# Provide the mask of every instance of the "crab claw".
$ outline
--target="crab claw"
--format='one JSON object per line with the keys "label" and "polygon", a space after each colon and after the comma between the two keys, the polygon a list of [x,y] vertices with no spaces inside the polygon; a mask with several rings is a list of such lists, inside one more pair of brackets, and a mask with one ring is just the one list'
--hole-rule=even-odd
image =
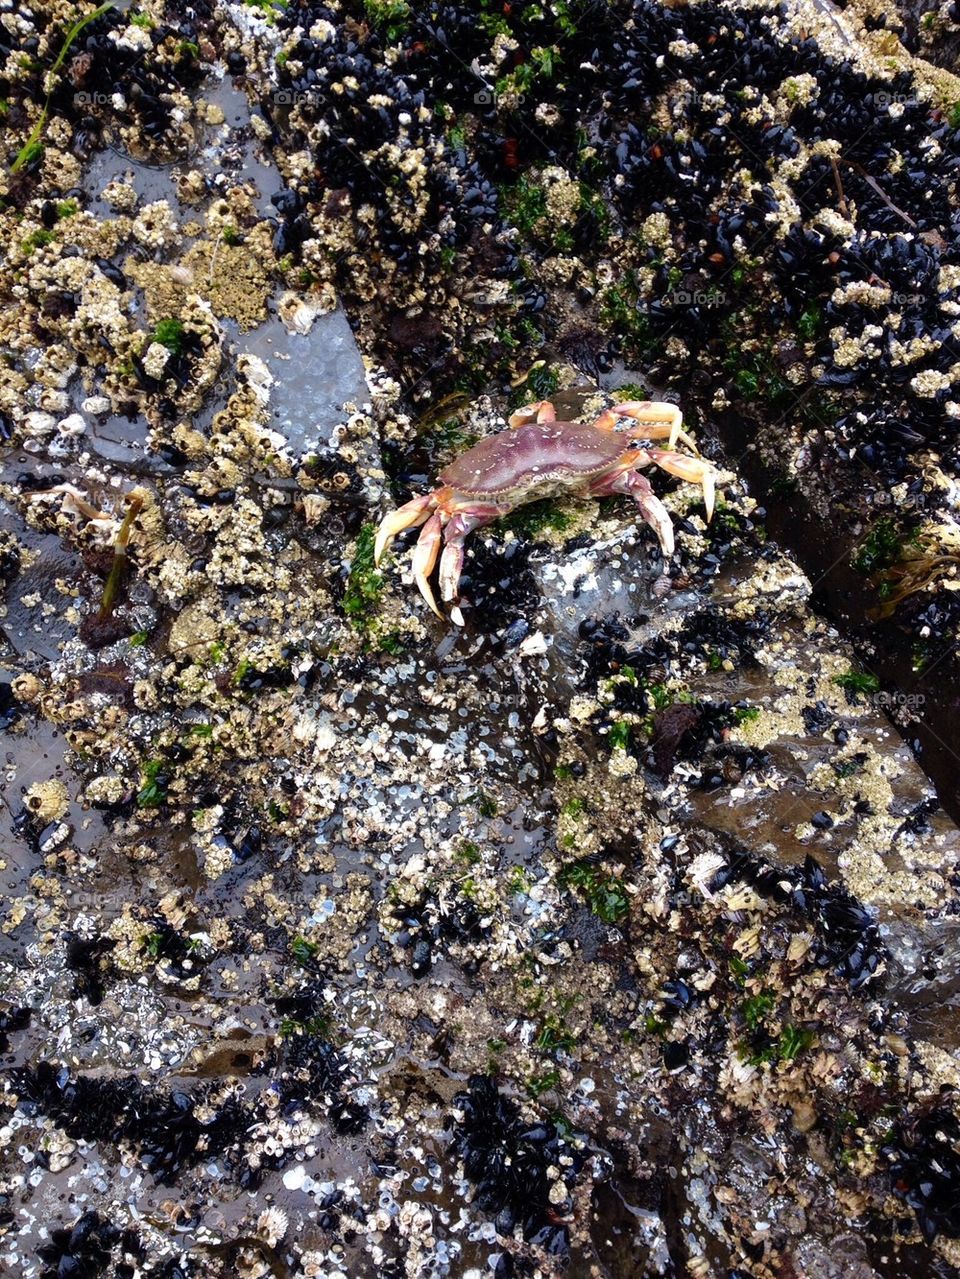
{"label": "crab claw", "polygon": [[667,438],[669,450],[674,449],[678,440],[697,454],[698,450],[693,440],[682,428],[682,414],[676,406],[665,402],[643,401],[630,401],[614,405],[608,412],[619,417],[628,417],[641,424],[646,438]]}
{"label": "crab claw", "polygon": [[669,473],[688,482],[697,483],[702,486],[707,522],[711,520],[714,508],[715,492],[715,468],[708,462],[698,458],[691,458],[682,454],[660,449],[649,449],[649,455],[652,461]]}
{"label": "crab claw", "polygon": [[544,423],[554,422],[556,418],[556,411],[551,401],[540,401],[523,406],[509,416],[508,421],[511,428],[515,429],[533,422]]}
{"label": "crab claw", "polygon": [[444,530],[444,549],[440,560],[439,581],[442,599],[446,604],[455,601],[464,559],[464,540],[473,529],[488,521],[483,518],[488,512],[457,511],[451,517]]}
{"label": "crab claw", "polygon": [[448,542],[444,548],[440,561],[439,581],[441,598],[446,604],[455,600],[457,596],[457,589],[464,559],[464,551],[462,542]]}
{"label": "crab claw", "polygon": [[[674,554],[674,534],[672,522],[666,509],[647,485],[649,491],[643,492],[633,488],[632,493],[646,522],[654,531],[660,544],[665,561],[669,561]],[[637,479],[644,478],[637,475]]]}
{"label": "crab claw", "polygon": [[384,517],[381,521],[377,531],[374,549],[374,564],[378,567],[383,555],[396,536],[405,529],[418,526],[427,520],[433,507],[432,493],[414,499]]}
{"label": "crab claw", "polygon": [[656,532],[665,560],[669,560],[674,551],[674,533],[669,513],[653,492],[648,480],[636,470],[630,469],[635,462],[645,466],[649,457],[643,449],[625,456],[624,463],[628,468],[600,478],[591,486],[590,492],[596,496],[607,496],[616,493],[628,493],[636,502],[646,523]]}
{"label": "crab claw", "polygon": [[442,536],[442,520],[439,512],[434,512],[427,520],[421,532],[414,550],[413,559],[413,573],[416,584],[425,601],[439,619],[443,617],[435,601],[428,579],[436,563]]}

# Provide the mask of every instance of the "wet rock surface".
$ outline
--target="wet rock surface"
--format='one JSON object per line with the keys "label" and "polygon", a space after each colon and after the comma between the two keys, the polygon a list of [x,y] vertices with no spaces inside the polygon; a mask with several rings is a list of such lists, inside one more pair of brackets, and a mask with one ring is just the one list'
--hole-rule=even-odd
{"label": "wet rock surface", "polygon": [[[409,1276],[958,1274],[957,933],[960,837],[911,748],[934,685],[952,695],[951,409],[955,374],[956,138],[949,79],[876,40],[894,28],[824,7],[652,6],[179,5],[157,1],[132,10],[9,9],[0,30],[9,149],[3,171],[0,456],[0,746],[5,754],[0,817],[0,1260],[23,1276]],[[374,567],[374,524],[522,403],[548,397],[573,421],[675,381],[688,418],[721,469],[719,508],[708,526],[697,490],[656,473],[678,542],[669,567],[628,499],[538,501],[470,538],[461,583],[463,628],[431,618],[412,589],[406,545]],[[789,511],[819,511],[822,544],[854,545],[864,606],[889,607],[901,648],[886,667],[863,617],[834,609]],[[948,654],[926,684],[897,682],[898,663],[923,640]]]}

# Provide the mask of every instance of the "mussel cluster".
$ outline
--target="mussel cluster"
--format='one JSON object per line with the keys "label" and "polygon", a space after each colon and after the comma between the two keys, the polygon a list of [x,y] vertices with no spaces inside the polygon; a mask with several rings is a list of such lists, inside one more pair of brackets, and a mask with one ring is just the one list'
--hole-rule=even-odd
{"label": "mussel cluster", "polygon": [[737,851],[730,856],[726,865],[718,870],[709,885],[714,892],[729,883],[746,882],[759,893],[797,911],[814,927],[817,940],[813,961],[821,968],[830,968],[855,990],[864,987],[878,976],[885,953],[874,914],[841,886],[830,884],[816,859],[808,854],[802,867],[777,867],[752,853]]}
{"label": "mussel cluster", "polygon": [[13,694],[11,681],[0,681],[0,732],[7,732],[19,721],[22,711],[21,705]]}
{"label": "mussel cluster", "polygon": [[99,1005],[103,1000],[109,967],[109,956],[117,944],[113,939],[98,934],[85,938],[70,930],[64,935],[66,967],[74,973],[73,999],[87,999],[92,1007]]}
{"label": "mussel cluster", "polygon": [[242,1106],[231,1098],[216,1113],[210,1123],[203,1123],[195,1116],[199,1098],[181,1090],[147,1089],[135,1076],[104,1080],[73,1073],[66,1067],[42,1061],[36,1065],[11,1071],[9,1079],[21,1110],[28,1115],[44,1114],[71,1137],[111,1146],[124,1142],[136,1150],[143,1166],[162,1184],[172,1184],[183,1170],[205,1156],[222,1154],[240,1139],[251,1119]]}
{"label": "mussel cluster", "polygon": [[[96,1211],[91,1210],[82,1214],[72,1225],[55,1227],[50,1232],[49,1241],[37,1248],[37,1255],[43,1265],[40,1279],[95,1279],[110,1272],[118,1279],[131,1279],[139,1272],[135,1262],[143,1259],[145,1252],[137,1233],[131,1229],[122,1231],[110,1223],[102,1220]],[[119,1257],[109,1270],[114,1255]]]}
{"label": "mussel cluster", "polygon": [[10,1008],[0,1015],[0,1053],[5,1053],[9,1047],[9,1035],[24,1029],[30,1024],[31,1011],[28,1007],[18,1006]]}
{"label": "mussel cluster", "polygon": [[361,1132],[370,1117],[365,1107],[350,1099],[345,1090],[348,1072],[343,1061],[329,1042],[320,1035],[307,1033],[290,1036],[285,1045],[279,1089],[284,1105],[290,1113],[300,1109],[310,1109],[322,1105],[335,1131],[342,1134]]}
{"label": "mussel cluster", "polygon": [[[468,943],[482,940],[491,930],[483,923],[481,913],[474,902],[467,897],[459,895],[451,901],[441,901],[435,892],[429,892],[417,903],[403,912],[399,922],[398,944],[408,952],[410,972],[417,977],[428,976],[432,964],[450,943]],[[475,962],[468,960],[465,966],[469,969],[475,968]]]}
{"label": "mussel cluster", "polygon": [[561,1136],[553,1122],[524,1123],[517,1103],[500,1092],[494,1077],[477,1073],[469,1078],[467,1090],[457,1093],[453,1102],[457,1112],[451,1149],[452,1156],[462,1159],[465,1175],[474,1187],[473,1203],[493,1220],[498,1232],[510,1236],[519,1224],[528,1240],[553,1254],[564,1255],[568,1242],[566,1227],[556,1222],[557,1213],[551,1210],[549,1167],[561,1168],[564,1185],[571,1189],[583,1161],[575,1147]]}
{"label": "mussel cluster", "polygon": [[[631,26],[615,34],[602,62],[612,71],[605,95],[611,138],[604,151],[614,195],[627,222],[661,210],[669,217],[674,243],[683,246],[678,260],[659,264],[655,245],[646,254],[656,271],[651,301],[640,308],[657,341],[676,333],[694,353],[723,338],[728,317],[751,312],[757,269],[773,287],[758,330],[815,339],[820,386],[835,389],[857,386],[916,408],[909,382],[924,370],[948,371],[958,358],[960,347],[941,306],[956,299],[956,286],[939,284],[939,265],[960,253],[960,217],[950,195],[960,167],[960,130],[920,98],[906,73],[884,82],[869,80],[850,62],[836,63],[811,39],[788,38],[764,9],[734,10],[720,4],[677,9],[638,3]],[[799,213],[783,237],[772,230],[785,213],[773,181],[783,163],[827,140],[839,144],[840,164],[812,150],[802,171],[790,178]],[[868,323],[884,328],[875,352],[852,364],[847,358],[843,338],[859,339]],[[785,94],[790,98],[789,125],[756,108],[764,95],[772,103]],[[696,45],[696,57],[662,57],[660,53],[674,41]],[[849,233],[844,220],[820,215],[839,206],[869,230]],[[902,359],[901,347],[922,335],[928,348],[922,358]],[[653,111],[665,96],[673,126],[666,133]],[[746,167],[754,177],[747,194],[739,188],[734,175]],[[948,394],[946,387],[930,398],[941,405]],[[870,295],[867,285],[882,285],[880,294]]]}
{"label": "mussel cluster", "polygon": [[[325,204],[327,216],[339,210],[352,217],[351,252],[344,254],[337,279],[347,298],[352,295],[351,263],[356,252],[385,283],[399,270],[407,278],[439,273],[443,252],[483,251],[494,274],[508,275],[516,266],[515,257],[495,245],[500,227],[495,186],[461,148],[448,144],[432,127],[433,98],[405,61],[385,60],[385,46],[376,32],[322,5],[310,2],[278,9],[278,27],[297,34],[278,70],[277,89],[261,102],[268,119],[301,143],[309,133],[317,172],[284,197],[276,247],[281,252],[294,252],[311,232],[310,212]],[[362,205],[375,210],[375,221],[355,217]]]}
{"label": "mussel cluster", "polygon": [[[72,150],[83,159],[122,127],[141,149],[163,154],[181,145],[175,137],[179,110],[173,94],[195,91],[203,76],[198,40],[212,28],[213,4],[202,0],[173,21],[138,25],[136,42],[123,39],[129,18],[124,10],[113,7],[86,24],[66,52],[63,75],[56,80],[49,108],[73,125]],[[65,30],[55,19],[46,34],[48,49],[46,60],[36,62],[36,81],[0,86],[0,95],[16,100],[19,92],[26,89],[38,102],[44,99],[43,78],[45,69],[61,52]],[[43,154],[39,149],[23,168],[27,174],[39,168]],[[39,47],[39,35],[18,48],[21,54]],[[149,41],[151,48],[147,53],[142,44]]]}
{"label": "mussel cluster", "polygon": [[[593,692],[599,683],[610,689],[610,699],[594,717],[596,727],[606,730],[625,713],[648,718],[653,723],[649,742],[635,733],[626,747],[664,780],[669,776],[678,758],[703,764],[698,786],[713,790],[767,764],[765,752],[724,742],[726,731],[738,723],[744,707],[704,698],[691,702],[682,699],[664,704],[658,694],[665,692],[663,681],[680,673],[686,664],[708,656],[713,662],[732,659],[739,663],[752,661],[755,649],[769,629],[771,618],[763,611],[747,619],[730,619],[711,606],[692,614],[676,633],[652,635],[642,643],[631,643],[631,637],[647,619],[638,616],[622,620],[619,614],[586,619],[579,628],[579,638],[588,644],[585,652],[586,688]],[[625,670],[631,675],[610,685],[610,677]]]}
{"label": "mussel cluster", "polygon": [[907,1116],[897,1124],[894,1136],[883,1148],[893,1180],[893,1191],[915,1211],[918,1226],[925,1240],[931,1244],[939,1233],[960,1238],[960,1125],[953,1111],[940,1104],[923,1111]]}
{"label": "mussel cluster", "polygon": [[[247,1100],[231,1090],[224,1095],[213,1085],[191,1090],[150,1088],[133,1075],[106,1080],[71,1072],[69,1068],[45,1061],[10,1071],[7,1077],[20,1109],[29,1116],[42,1114],[73,1138],[97,1142],[106,1147],[123,1143],[136,1151],[141,1165],[161,1184],[174,1184],[185,1170],[204,1159],[223,1157],[241,1187],[255,1190],[267,1168],[281,1166],[282,1156],[259,1153],[250,1159],[250,1134],[258,1124],[268,1124],[274,1111],[259,1099]],[[277,1062],[274,1086],[286,1114],[304,1110],[321,1110],[338,1133],[360,1132],[369,1117],[365,1108],[352,1101],[345,1093],[346,1068],[331,1045],[319,1035],[303,1033],[287,1037]]]}
{"label": "mussel cluster", "polygon": [[769,633],[774,618],[768,610],[759,609],[749,617],[736,618],[710,604],[691,614],[677,632],[649,634],[641,644],[633,638],[650,619],[646,614],[624,618],[617,612],[601,617],[584,619],[579,628],[579,638],[586,643],[584,657],[587,679],[594,681],[608,679],[624,666],[628,666],[638,675],[646,677],[656,672],[672,676],[680,673],[685,662],[716,652],[724,659],[729,658],[738,665],[753,662],[755,653]]}

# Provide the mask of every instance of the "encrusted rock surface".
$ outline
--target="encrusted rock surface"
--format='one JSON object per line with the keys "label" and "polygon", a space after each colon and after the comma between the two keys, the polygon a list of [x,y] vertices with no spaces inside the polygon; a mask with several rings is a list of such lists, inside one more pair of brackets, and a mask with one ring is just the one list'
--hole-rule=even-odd
{"label": "encrusted rock surface", "polygon": [[[0,398],[2,799],[0,849],[0,1265],[13,1274],[226,1279],[295,1276],[896,1276],[960,1274],[956,928],[960,836],[909,748],[935,689],[953,689],[954,475],[958,267],[956,82],[863,9],[759,5],[215,5],[148,2],[133,12],[104,11],[64,41],[78,14],[57,4],[0,8],[4,121]],[[403,546],[376,572],[371,543],[376,520],[524,402],[549,396],[572,419],[669,384],[723,473],[716,517],[707,527],[697,493],[657,473],[679,542],[666,591],[656,542],[627,501],[536,503],[471,538],[462,582],[465,628],[436,624],[415,595]],[[823,587],[790,513],[814,513],[823,547],[855,548],[862,591],[931,676],[908,687],[872,648],[891,632],[857,630],[813,607]]]}

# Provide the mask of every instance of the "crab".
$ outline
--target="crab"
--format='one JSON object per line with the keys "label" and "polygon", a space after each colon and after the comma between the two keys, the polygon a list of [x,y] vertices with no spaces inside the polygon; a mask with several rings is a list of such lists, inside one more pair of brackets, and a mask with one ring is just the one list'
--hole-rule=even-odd
{"label": "crab", "polygon": [[[695,444],[683,430],[680,410],[672,404],[647,401],[617,403],[589,424],[558,421],[554,407],[548,400],[524,406],[509,417],[509,428],[486,438],[452,461],[440,474],[441,487],[410,501],[382,519],[375,538],[374,557],[377,567],[394,538],[405,529],[423,526],[413,553],[413,577],[424,600],[438,617],[442,616],[428,581],[441,549],[439,583],[442,602],[452,605],[451,618],[459,625],[464,624],[456,602],[467,534],[504,516],[519,506],[561,493],[595,497],[627,493],[636,501],[643,519],[656,533],[666,561],[674,551],[673,529],[669,514],[639,470],[653,464],[678,477],[702,486],[707,519],[712,518],[716,470],[704,459],[675,451],[678,440],[697,454]],[[667,440],[668,448],[635,446],[639,440]],[[623,419],[633,422],[627,430],[617,429]]]}

